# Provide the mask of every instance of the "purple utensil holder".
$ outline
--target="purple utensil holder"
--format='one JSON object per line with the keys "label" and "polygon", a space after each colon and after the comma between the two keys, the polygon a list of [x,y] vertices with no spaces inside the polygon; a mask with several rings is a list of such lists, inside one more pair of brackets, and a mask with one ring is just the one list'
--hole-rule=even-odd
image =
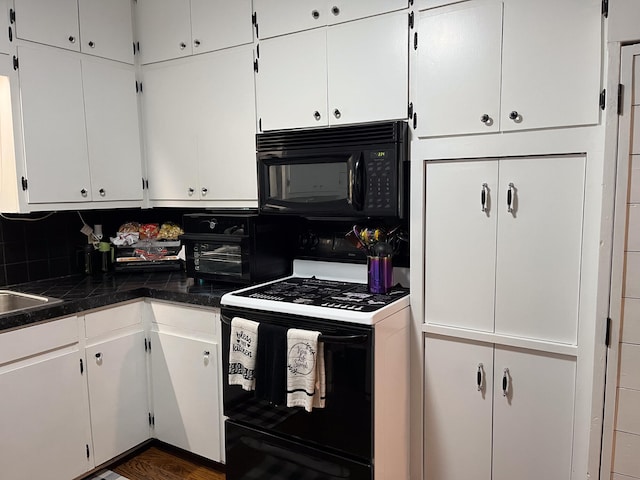
{"label": "purple utensil holder", "polygon": [[368,256],[368,289],[370,293],[386,294],[392,286],[393,267],[391,256],[376,257]]}

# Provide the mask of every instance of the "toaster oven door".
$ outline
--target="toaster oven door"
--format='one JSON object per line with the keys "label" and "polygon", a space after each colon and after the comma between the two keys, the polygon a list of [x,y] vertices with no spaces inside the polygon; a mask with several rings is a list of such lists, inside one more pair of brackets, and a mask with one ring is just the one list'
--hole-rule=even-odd
{"label": "toaster oven door", "polygon": [[248,237],[235,235],[198,234],[187,235],[181,237],[185,244],[186,254],[187,274],[196,278],[243,283],[248,283],[250,279],[250,271],[248,245]]}

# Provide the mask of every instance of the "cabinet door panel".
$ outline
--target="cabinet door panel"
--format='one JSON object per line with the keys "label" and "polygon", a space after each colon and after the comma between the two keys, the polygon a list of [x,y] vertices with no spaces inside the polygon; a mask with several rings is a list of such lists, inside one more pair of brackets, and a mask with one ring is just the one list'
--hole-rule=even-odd
{"label": "cabinet door panel", "polygon": [[258,38],[263,39],[275,36],[309,29],[321,26],[326,25],[328,20],[327,0],[254,0],[254,11],[256,12],[258,23]]}
{"label": "cabinet door panel", "polygon": [[[425,341],[425,480],[458,480],[462,479],[491,480],[493,357],[493,346],[461,340],[451,340],[435,337],[427,337]],[[481,375],[480,390],[477,384],[478,371]]]}
{"label": "cabinet door panel", "polygon": [[[494,303],[496,238],[498,161],[462,161],[443,163],[428,163],[426,169],[425,266],[425,310],[427,323],[446,325],[490,332],[494,330]],[[482,212],[481,195],[486,182],[486,211]]]}
{"label": "cabinet door panel", "polygon": [[[327,78],[326,33],[323,28],[275,38],[261,42],[259,46],[259,70],[256,76],[257,109],[263,130],[319,126],[327,125]],[[314,111],[319,113],[318,120],[314,115]]]}
{"label": "cabinet door panel", "polygon": [[132,64],[133,60],[133,38],[131,0],[79,0],[78,4],[79,10],[81,45],[81,52]]}
{"label": "cabinet door panel", "polygon": [[[500,126],[501,35],[502,27],[502,1],[489,2],[466,2],[460,6],[423,12],[419,19],[418,76],[418,112],[419,118],[417,132],[419,136],[431,136],[496,132]],[[483,114],[489,117],[484,122]]]}
{"label": "cabinet door panel", "polygon": [[135,6],[137,38],[140,43],[140,50],[141,60],[143,64],[192,55],[190,8],[189,0],[137,0]]}
{"label": "cabinet door panel", "polygon": [[215,343],[196,340],[163,332],[152,332],[152,382],[156,437],[160,440],[191,452],[216,461],[221,461],[219,386],[218,372],[219,368],[217,347]]}
{"label": "cabinet door panel", "polygon": [[[497,208],[498,224],[496,275],[496,308],[495,333],[573,344],[577,341],[577,323],[579,297],[585,167],[585,157],[569,156],[503,160],[500,164],[500,183]],[[514,213],[508,213],[506,199],[509,183],[513,183]]]}
{"label": "cabinet door panel", "polygon": [[28,480],[49,478],[64,479],[76,478],[93,467],[86,455],[86,445],[91,445],[91,433],[89,427],[89,410],[84,379],[80,372],[80,355],[78,350],[46,358],[34,358],[30,364],[13,369],[0,368],[0,422],[2,429],[0,436],[0,464],[2,468],[2,478],[14,480]]}
{"label": "cabinet door panel", "polygon": [[250,67],[253,57],[253,50],[250,44],[200,56],[194,66],[193,91],[198,92],[197,111],[192,121],[197,132],[199,195],[202,200],[257,200],[257,173],[255,155],[255,112],[254,75]]}
{"label": "cabinet door panel", "polygon": [[195,193],[198,181],[196,172],[197,144],[197,128],[192,119],[195,109],[192,100],[191,87],[188,83],[192,69],[191,64],[178,61],[146,67],[143,71],[144,83],[143,114],[143,123],[145,131],[146,151],[149,182],[149,192],[151,200],[195,200],[199,198]]}
{"label": "cabinet door panel", "polygon": [[203,53],[229,47],[250,43],[253,39],[251,16],[252,15],[251,0],[191,0],[191,13],[193,54]]}
{"label": "cabinet door panel", "polygon": [[[600,56],[593,53],[601,51],[601,2],[597,0],[571,0],[536,2],[525,0],[510,0],[504,2],[502,94],[502,130],[596,124],[599,120],[599,109],[597,100],[600,89]],[[515,111],[521,116],[516,121],[510,120],[509,113]]]}
{"label": "cabinet door panel", "polygon": [[90,200],[90,194],[82,194],[83,188],[87,193],[91,190],[86,136],[80,59],[54,49],[18,47],[20,63],[19,72],[23,119],[24,139],[29,203],[80,202]]}
{"label": "cabinet door panel", "polygon": [[403,0],[334,0],[330,2],[327,15],[329,24],[339,23],[353,20],[396,10],[404,9],[408,7],[408,0]]}
{"label": "cabinet door panel", "polygon": [[408,51],[407,47],[408,29],[407,16],[403,11],[331,27],[327,31],[328,87],[329,124],[340,124],[406,118],[408,105]]}
{"label": "cabinet door panel", "polygon": [[144,332],[140,332],[91,346],[86,349],[87,359],[87,370],[91,411],[91,422],[95,463],[99,465],[141,443],[149,438],[146,354],[144,347]]}
{"label": "cabinet door panel", "polygon": [[135,84],[135,76],[133,68],[120,64],[83,60],[82,65],[86,119],[86,125],[93,201],[128,200],[141,200],[143,196],[141,187],[142,167],[139,124]]}
{"label": "cabinet door panel", "polygon": [[[564,480],[571,478],[571,474],[576,362],[573,358],[534,353],[499,347],[495,348],[494,396],[493,473],[493,480],[537,480],[541,479]],[[507,395],[503,396],[503,376],[507,368]]]}
{"label": "cabinet door panel", "polygon": [[50,0],[15,0],[16,22],[16,34],[18,38],[76,51],[80,50],[78,15],[78,7],[77,0],[59,0],[54,2]]}

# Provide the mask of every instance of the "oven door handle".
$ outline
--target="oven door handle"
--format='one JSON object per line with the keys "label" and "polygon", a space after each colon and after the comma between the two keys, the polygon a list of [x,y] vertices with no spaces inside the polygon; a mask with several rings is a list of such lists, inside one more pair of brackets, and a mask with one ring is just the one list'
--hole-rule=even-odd
{"label": "oven door handle", "polygon": [[[318,341],[326,343],[331,343],[354,344],[363,343],[367,341],[368,336],[366,334],[346,335],[328,335],[322,334],[318,337]],[[221,315],[221,322],[231,327],[231,322],[225,317]]]}

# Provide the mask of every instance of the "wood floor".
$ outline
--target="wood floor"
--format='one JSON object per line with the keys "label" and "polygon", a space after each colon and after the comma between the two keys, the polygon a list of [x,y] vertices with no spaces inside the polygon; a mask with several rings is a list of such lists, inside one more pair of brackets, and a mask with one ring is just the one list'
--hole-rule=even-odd
{"label": "wood floor", "polygon": [[110,467],[111,470],[131,480],[225,480],[225,474],[215,469],[210,465],[206,465],[167,449],[159,446],[151,446],[141,452],[117,465]]}

